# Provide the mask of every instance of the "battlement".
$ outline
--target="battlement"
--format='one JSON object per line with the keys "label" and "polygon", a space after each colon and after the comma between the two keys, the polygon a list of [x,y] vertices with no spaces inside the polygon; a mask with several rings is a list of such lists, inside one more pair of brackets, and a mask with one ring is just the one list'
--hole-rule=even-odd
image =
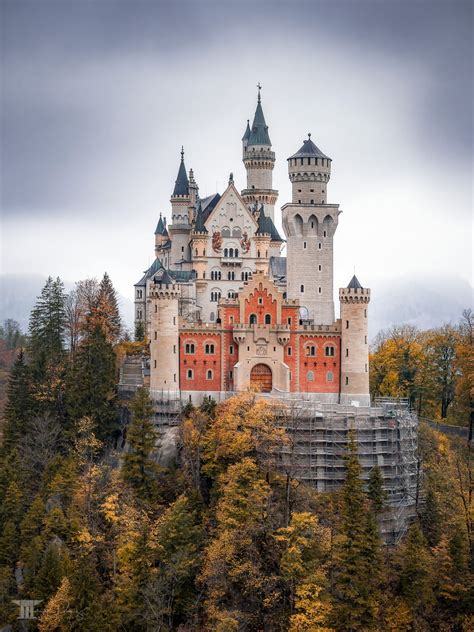
{"label": "battlement", "polygon": [[339,299],[341,303],[370,303],[370,294],[371,292],[369,288],[339,288]]}

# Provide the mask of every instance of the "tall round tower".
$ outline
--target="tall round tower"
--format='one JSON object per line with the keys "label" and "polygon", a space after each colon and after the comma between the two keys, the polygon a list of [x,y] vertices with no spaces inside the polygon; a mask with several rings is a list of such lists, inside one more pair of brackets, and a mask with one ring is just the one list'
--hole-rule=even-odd
{"label": "tall round tower", "polygon": [[370,301],[370,289],[362,287],[354,274],[347,288],[340,288],[339,295],[341,314],[341,390],[340,403],[347,404],[356,401],[365,406],[370,406],[368,327],[368,305]]}
{"label": "tall round tower", "polygon": [[338,224],[339,204],[327,204],[327,184],[330,178],[331,168],[331,160],[314,143],[309,134],[302,147],[288,159],[289,178],[292,183],[292,202],[282,207],[283,226],[287,240],[287,295],[289,299],[298,299],[303,309],[303,317],[315,324],[332,324],[335,319],[333,293],[333,238]]}
{"label": "tall round tower", "polygon": [[179,391],[179,331],[178,326],[180,288],[164,269],[160,269],[149,288],[148,297],[148,305],[150,341],[150,390]]}
{"label": "tall round tower", "polygon": [[275,163],[275,154],[272,150],[268,129],[263,112],[259,84],[258,91],[258,101],[253,123],[251,129],[247,120],[247,129],[242,139],[243,149],[243,160],[247,173],[247,188],[241,192],[243,198],[249,207],[257,202],[259,206],[263,204],[267,215],[274,221],[274,207],[278,197],[278,191],[273,189],[272,174]]}
{"label": "tall round tower", "polygon": [[175,185],[171,198],[172,214],[172,222],[168,227],[169,234],[171,239],[171,255],[170,268],[175,269],[183,269],[183,262],[188,262],[190,258],[189,246],[191,227],[189,214],[191,205],[190,186],[184,162],[184,150],[182,147],[181,154],[181,160]]}

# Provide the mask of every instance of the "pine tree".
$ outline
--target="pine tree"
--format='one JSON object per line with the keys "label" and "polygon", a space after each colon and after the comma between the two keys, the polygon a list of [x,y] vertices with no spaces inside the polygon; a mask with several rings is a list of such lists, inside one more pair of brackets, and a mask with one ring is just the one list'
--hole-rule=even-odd
{"label": "pine tree", "polygon": [[140,342],[144,340],[145,338],[145,330],[143,321],[137,321],[136,325],[135,326],[135,333],[134,335],[135,341]]}
{"label": "pine tree", "polygon": [[420,520],[424,536],[425,536],[430,547],[434,547],[438,545],[442,534],[443,518],[441,513],[438,499],[432,483],[428,482],[425,503]]}
{"label": "pine tree", "polygon": [[31,372],[25,360],[23,351],[21,349],[11,370],[7,391],[7,402],[5,412],[5,423],[3,433],[3,451],[9,453],[15,445],[16,446],[19,440],[27,431],[27,427],[33,413],[35,407],[31,392],[32,384]]}
{"label": "pine tree", "polygon": [[376,514],[380,513],[384,508],[387,496],[387,494],[383,486],[384,483],[382,473],[380,468],[377,464],[370,472],[367,493],[371,503],[372,509]]}
{"label": "pine tree", "polygon": [[400,567],[399,577],[402,595],[414,614],[421,614],[427,610],[433,601],[432,579],[433,581],[432,568],[432,562],[427,547],[427,543],[418,524],[415,524],[411,526],[404,544],[397,553]]}
{"label": "pine tree", "polygon": [[68,406],[69,414],[74,422],[86,416],[90,417],[95,423],[99,440],[110,443],[118,424],[118,415],[115,400],[115,389],[116,379],[115,356],[111,344],[107,341],[104,333],[100,327],[96,326],[82,341],[78,349],[74,366],[69,376],[68,399]]}
{"label": "pine tree", "polygon": [[118,341],[122,328],[122,324],[118,304],[118,299],[116,291],[106,271],[100,283],[97,298],[97,303],[92,318],[93,325],[99,325],[102,329],[108,342],[114,344]]}
{"label": "pine tree", "polygon": [[333,591],[335,599],[333,621],[337,630],[365,631],[375,628],[378,613],[381,567],[381,559],[380,540],[376,523],[373,513],[368,506],[368,500],[363,488],[363,482],[361,478],[361,466],[358,460],[357,451],[353,433],[351,433],[349,444],[349,452],[346,462],[346,480],[342,490],[342,517],[339,536],[336,541]]}
{"label": "pine tree", "polygon": [[134,488],[139,498],[149,500],[153,498],[156,493],[156,465],[151,456],[156,445],[157,435],[153,423],[153,407],[146,388],[139,388],[131,404],[132,420],[127,432],[127,439],[130,449],[124,456],[122,470],[122,476],[125,482]]}
{"label": "pine tree", "polygon": [[65,562],[59,545],[54,541],[49,544],[44,552],[41,563],[35,578],[34,589],[35,596],[43,600],[49,599],[58,589],[65,572]]}
{"label": "pine tree", "polygon": [[38,375],[42,376],[48,365],[56,363],[62,359],[64,348],[64,341],[66,325],[65,305],[66,299],[64,292],[64,286],[59,277],[55,280],[49,277],[31,313],[29,326],[31,359]]}

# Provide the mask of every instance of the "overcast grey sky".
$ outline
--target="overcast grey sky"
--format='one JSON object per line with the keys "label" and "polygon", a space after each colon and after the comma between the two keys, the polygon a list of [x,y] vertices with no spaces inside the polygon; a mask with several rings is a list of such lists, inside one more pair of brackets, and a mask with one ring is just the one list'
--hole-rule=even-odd
{"label": "overcast grey sky", "polygon": [[184,144],[186,166],[194,169],[201,196],[223,190],[232,171],[239,189],[246,187],[240,140],[248,118],[254,117],[257,81],[263,83],[262,102],[277,159],[273,185],[280,191],[279,206],[291,199],[285,159],[299,148],[307,133],[334,160],[327,201],[340,203],[343,211],[336,236],[335,283],[346,284],[355,269],[364,285],[406,276],[426,279],[463,277],[472,283],[472,4],[468,1],[285,1],[154,2],[101,0],[23,1],[1,0],[1,148],[2,272],[56,274],[70,281],[102,274],[106,269],[121,293],[132,297],[132,286],[153,259],[153,235],[159,211],[170,217],[169,199],[177,172],[180,147]]}

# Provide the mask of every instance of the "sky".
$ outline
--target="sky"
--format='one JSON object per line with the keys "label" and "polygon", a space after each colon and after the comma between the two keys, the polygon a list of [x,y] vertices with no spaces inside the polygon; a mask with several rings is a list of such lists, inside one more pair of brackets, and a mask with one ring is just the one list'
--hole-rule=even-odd
{"label": "sky", "polygon": [[296,152],[310,131],[314,142],[333,159],[327,202],[340,204],[342,211],[335,239],[335,287],[346,285],[355,270],[364,286],[406,278],[472,281],[472,163],[473,147],[472,58],[472,2],[415,0],[241,1],[41,0],[0,0],[1,41],[0,182],[2,274],[55,274],[70,282],[108,272],[120,293],[133,299],[133,285],[154,259],[154,231],[160,211],[170,218],[170,198],[179,165],[180,149],[184,144],[186,168],[193,167],[202,197],[225,189],[231,171],[239,189],[245,189],[245,170],[241,160],[241,139],[248,118],[254,118],[258,81],[262,84],[262,103],[277,160],[273,187],[279,190],[278,208],[292,199],[285,158]]}

